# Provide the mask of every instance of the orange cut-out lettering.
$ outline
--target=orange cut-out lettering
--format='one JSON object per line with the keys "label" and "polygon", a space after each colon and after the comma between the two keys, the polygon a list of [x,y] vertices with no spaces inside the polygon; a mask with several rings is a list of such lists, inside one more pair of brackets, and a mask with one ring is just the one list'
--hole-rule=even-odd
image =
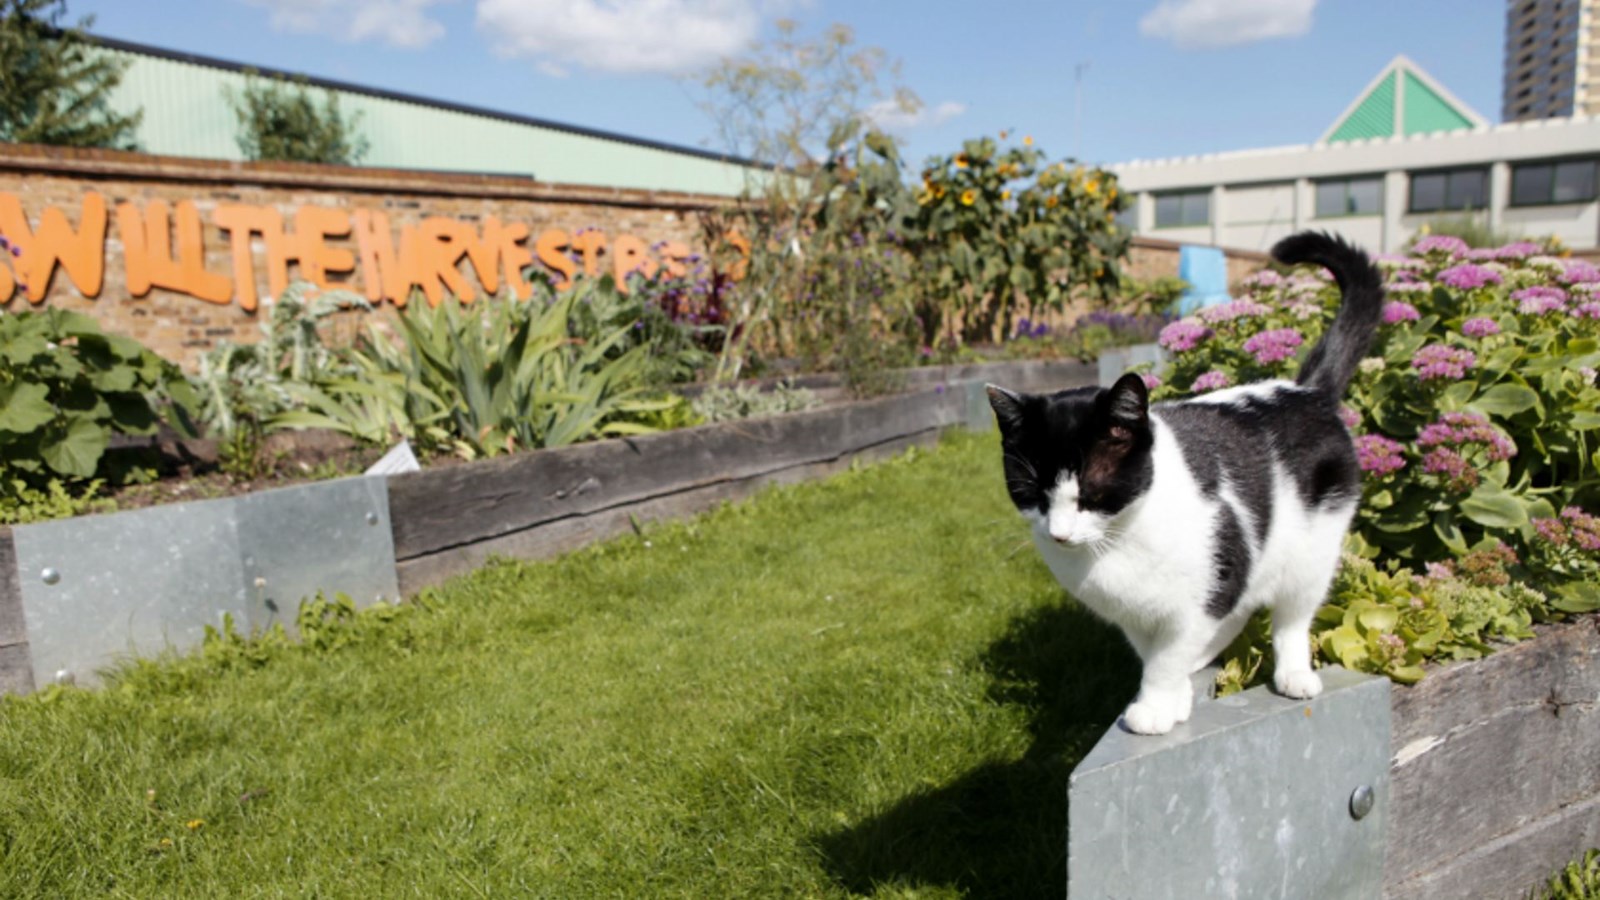
{"label": "orange cut-out lettering", "polygon": [[97,297],[103,285],[106,230],[108,219],[107,202],[102,194],[91,191],[84,193],[77,230],[73,228],[65,214],[58,207],[47,207],[41,212],[38,231],[31,228],[15,194],[0,192],[0,230],[10,241],[23,247],[23,255],[12,259],[25,286],[29,302],[35,305],[43,303],[56,268],[62,268],[79,292],[88,297]]}
{"label": "orange cut-out lettering", "polygon": [[284,243],[281,214],[271,207],[228,204],[218,206],[212,215],[215,223],[230,234],[233,272],[240,306],[247,311],[254,311],[258,305],[251,236],[260,233],[268,247],[269,267],[269,285],[275,297],[284,289],[284,275],[279,271],[273,271],[272,247]]}
{"label": "orange cut-out lettering", "polygon": [[125,284],[131,295],[136,298],[147,296],[152,286],[144,215],[136,205],[130,202],[121,202],[116,207],[117,228],[123,245]]}
{"label": "orange cut-out lettering", "polygon": [[627,234],[617,236],[614,245],[613,271],[619,290],[625,293],[628,289],[628,276],[636,272],[648,279],[654,276],[660,265],[648,253],[648,246],[640,238]]}
{"label": "orange cut-out lettering", "polygon": [[[524,222],[501,223],[497,217],[490,215],[484,221],[482,244],[494,247],[488,266],[494,266],[496,262],[503,267],[505,280],[517,300],[527,300],[531,297],[532,287],[522,270],[526,267],[532,265],[534,257],[525,244],[530,232],[529,226]],[[477,268],[486,289],[492,293],[498,291],[498,285],[492,286],[484,268]],[[478,258],[473,258],[475,269],[479,266]]]}
{"label": "orange cut-out lettering", "polygon": [[357,208],[351,217],[357,243],[364,293],[368,300],[375,304],[387,298],[397,307],[405,308],[409,286],[396,259],[393,237],[387,215],[380,211]]}
{"label": "orange cut-out lettering", "polygon": [[355,256],[349,249],[332,247],[327,244],[327,238],[347,236],[351,230],[350,214],[341,209],[325,207],[302,206],[295,213],[295,238],[298,245],[297,253],[302,276],[322,290],[328,289],[328,272],[351,272],[356,266]]}
{"label": "orange cut-out lettering", "polygon": [[559,291],[564,291],[572,286],[577,267],[573,260],[567,255],[566,250],[570,245],[571,237],[565,230],[551,229],[541,233],[536,242],[536,252],[538,260],[545,266],[560,275],[554,286]]}

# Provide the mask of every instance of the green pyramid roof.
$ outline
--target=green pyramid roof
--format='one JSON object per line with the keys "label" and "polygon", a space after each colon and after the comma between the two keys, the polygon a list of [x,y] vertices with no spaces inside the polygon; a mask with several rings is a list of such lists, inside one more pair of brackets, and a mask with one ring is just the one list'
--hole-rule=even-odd
{"label": "green pyramid roof", "polygon": [[1326,143],[1468,129],[1488,125],[1486,120],[1451,94],[1406,57],[1397,55],[1363,91],[1321,138]]}

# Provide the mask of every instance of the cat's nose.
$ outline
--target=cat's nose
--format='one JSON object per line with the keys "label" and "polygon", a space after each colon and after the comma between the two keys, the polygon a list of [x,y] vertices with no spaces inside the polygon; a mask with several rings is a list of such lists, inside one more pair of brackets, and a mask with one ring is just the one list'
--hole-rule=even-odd
{"label": "cat's nose", "polygon": [[1071,543],[1070,538],[1068,535],[1052,532],[1050,536],[1056,543],[1064,545]]}

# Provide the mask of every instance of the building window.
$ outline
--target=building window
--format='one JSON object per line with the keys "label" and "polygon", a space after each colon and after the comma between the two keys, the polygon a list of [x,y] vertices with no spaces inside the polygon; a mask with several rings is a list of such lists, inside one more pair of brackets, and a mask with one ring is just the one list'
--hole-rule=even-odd
{"label": "building window", "polygon": [[1210,221],[1210,190],[1202,190],[1176,193],[1157,194],[1155,198],[1155,227],[1160,228],[1208,225]]}
{"label": "building window", "polygon": [[1316,201],[1315,214],[1318,218],[1358,215],[1377,215],[1382,213],[1382,180],[1378,176],[1318,181],[1316,185]]}
{"label": "building window", "polygon": [[1482,209],[1487,206],[1487,170],[1480,168],[1473,168],[1417,173],[1410,175],[1410,212],[1417,213]]}
{"label": "building window", "polygon": [[1524,164],[1513,167],[1511,205],[1518,206],[1589,202],[1597,197],[1597,160],[1592,160]]}

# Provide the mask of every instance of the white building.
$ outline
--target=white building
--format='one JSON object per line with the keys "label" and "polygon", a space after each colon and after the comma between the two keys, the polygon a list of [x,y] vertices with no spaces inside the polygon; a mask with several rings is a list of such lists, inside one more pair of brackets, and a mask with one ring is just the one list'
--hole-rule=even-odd
{"label": "white building", "polygon": [[1282,236],[1307,227],[1337,232],[1364,246],[1384,252],[1399,251],[1424,223],[1446,216],[1472,215],[1497,230],[1521,236],[1556,235],[1574,249],[1600,248],[1600,204],[1597,200],[1597,165],[1600,161],[1600,117],[1541,119],[1492,126],[1404,57],[1396,57],[1316,143],[1112,165],[1122,191],[1136,199],[1122,221],[1138,234],[1189,243],[1265,251]]}

